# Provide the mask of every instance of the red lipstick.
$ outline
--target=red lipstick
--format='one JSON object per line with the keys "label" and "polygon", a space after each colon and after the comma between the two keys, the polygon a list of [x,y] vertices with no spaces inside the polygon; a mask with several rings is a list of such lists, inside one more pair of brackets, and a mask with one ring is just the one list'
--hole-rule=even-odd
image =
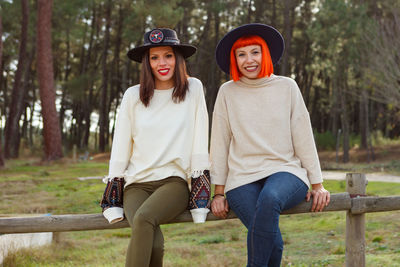
{"label": "red lipstick", "polygon": [[168,75],[169,71],[169,69],[167,68],[163,68],[165,69],[159,69],[158,72],[159,74],[164,76],[167,75]]}

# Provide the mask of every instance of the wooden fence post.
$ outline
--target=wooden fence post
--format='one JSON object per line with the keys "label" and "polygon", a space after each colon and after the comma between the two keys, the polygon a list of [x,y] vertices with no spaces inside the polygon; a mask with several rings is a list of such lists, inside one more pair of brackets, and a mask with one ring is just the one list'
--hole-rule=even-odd
{"label": "wooden fence post", "polygon": [[[346,212],[346,267],[365,267],[365,214],[352,214],[350,210]],[[354,198],[365,195],[367,182],[365,174],[355,173],[350,173],[346,175],[346,190],[350,195],[350,197]]]}

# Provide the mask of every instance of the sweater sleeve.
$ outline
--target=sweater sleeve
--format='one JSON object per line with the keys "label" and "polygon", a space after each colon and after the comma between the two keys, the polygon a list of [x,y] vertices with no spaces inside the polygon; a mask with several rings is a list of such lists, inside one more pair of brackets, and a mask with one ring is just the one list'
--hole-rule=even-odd
{"label": "sweater sleeve", "polygon": [[223,90],[220,89],[216,101],[213,114],[212,126],[211,141],[210,149],[211,167],[211,183],[218,185],[225,185],[228,174],[228,162],[229,148],[231,141],[232,135],[228,120],[226,104],[223,93]]}
{"label": "sweater sleeve", "polygon": [[196,177],[200,176],[204,170],[209,169],[208,143],[209,124],[208,119],[208,115],[202,83],[198,79],[193,79],[193,86],[198,87],[195,88],[196,94],[196,108],[195,121],[194,136],[191,159],[191,176]]}
{"label": "sweater sleeve", "polygon": [[308,178],[311,184],[322,183],[323,180],[319,160],[315,143],[309,114],[306,107],[302,95],[297,85],[294,81],[293,84],[292,96],[291,125],[292,139],[295,155],[300,159],[302,167],[306,169]]}
{"label": "sweater sleeve", "polygon": [[106,178],[123,177],[131,156],[132,150],[133,141],[132,136],[132,119],[130,113],[132,106],[131,102],[132,102],[130,91],[129,88],[125,93],[122,100],[118,116],[114,135],[113,140],[110,160],[109,165],[109,172]]}

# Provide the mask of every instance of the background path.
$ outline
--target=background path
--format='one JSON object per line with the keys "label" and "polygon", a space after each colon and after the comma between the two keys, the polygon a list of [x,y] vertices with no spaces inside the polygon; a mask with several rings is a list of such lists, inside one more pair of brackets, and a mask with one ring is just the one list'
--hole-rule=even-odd
{"label": "background path", "polygon": [[[368,181],[389,182],[400,183],[400,176],[392,175],[394,174],[380,173],[366,173],[366,177]],[[326,171],[322,171],[323,178],[327,180],[345,180],[346,174],[347,172]]]}

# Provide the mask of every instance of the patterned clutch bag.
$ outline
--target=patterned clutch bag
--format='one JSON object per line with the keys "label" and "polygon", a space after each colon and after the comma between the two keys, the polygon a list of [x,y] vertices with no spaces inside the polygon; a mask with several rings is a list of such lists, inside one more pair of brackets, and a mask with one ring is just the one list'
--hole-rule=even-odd
{"label": "patterned clutch bag", "polygon": [[117,177],[108,181],[105,190],[100,204],[102,208],[103,215],[109,222],[111,224],[124,220],[123,201],[123,191],[125,182],[123,178],[117,178]]}
{"label": "patterned clutch bag", "polygon": [[117,207],[122,208],[123,206],[123,193],[124,185],[125,183],[124,178],[113,178],[108,181],[105,190],[100,204],[103,212],[107,209],[113,207]]}
{"label": "patterned clutch bag", "polygon": [[191,182],[191,189],[189,201],[189,209],[206,208],[210,209],[210,203],[211,205],[210,198],[211,191],[210,178],[210,174],[208,170],[205,170],[199,177],[195,178],[192,177]]}

